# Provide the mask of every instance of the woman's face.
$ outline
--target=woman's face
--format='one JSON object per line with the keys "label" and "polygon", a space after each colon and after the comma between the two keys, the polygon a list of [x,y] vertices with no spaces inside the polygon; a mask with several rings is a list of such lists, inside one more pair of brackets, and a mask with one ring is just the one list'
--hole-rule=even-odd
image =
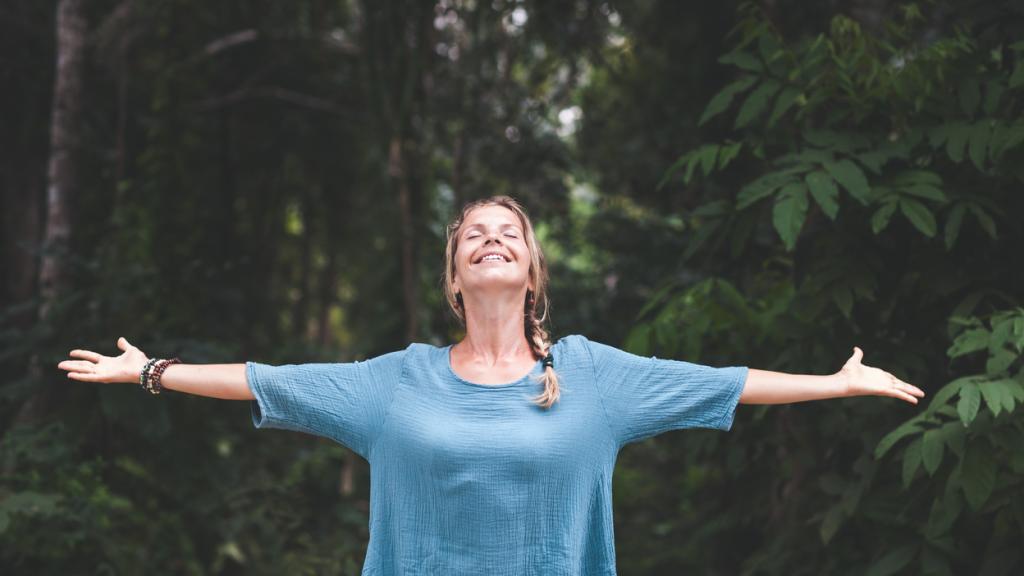
{"label": "woman's face", "polygon": [[[524,288],[529,283],[530,255],[521,224],[516,214],[506,207],[492,205],[474,209],[467,216],[458,232],[458,242],[455,257],[456,272],[454,282],[455,291],[470,294],[478,292],[525,292]],[[501,258],[485,257],[497,253]]]}

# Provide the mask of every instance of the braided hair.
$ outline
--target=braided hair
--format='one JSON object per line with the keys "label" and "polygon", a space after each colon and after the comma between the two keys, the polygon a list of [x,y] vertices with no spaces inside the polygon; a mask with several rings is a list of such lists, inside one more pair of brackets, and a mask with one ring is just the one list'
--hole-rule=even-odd
{"label": "braided hair", "polygon": [[[504,195],[498,195],[473,201],[463,206],[462,210],[447,226],[444,270],[442,280],[445,296],[451,310],[461,325],[465,326],[466,321],[461,293],[454,293],[453,282],[456,270],[455,256],[458,245],[458,232],[469,213],[476,208],[493,205],[505,207],[515,213],[521,222],[531,261],[529,275],[535,290],[527,290],[524,306],[524,333],[536,358],[541,359],[547,358],[551,350],[550,336],[544,326],[548,318],[549,301],[547,294],[548,271],[545,259],[529,218],[524,208],[514,198]],[[559,399],[559,380],[553,366],[546,361],[540,379],[544,385],[544,391],[532,400],[540,407],[548,409]]]}

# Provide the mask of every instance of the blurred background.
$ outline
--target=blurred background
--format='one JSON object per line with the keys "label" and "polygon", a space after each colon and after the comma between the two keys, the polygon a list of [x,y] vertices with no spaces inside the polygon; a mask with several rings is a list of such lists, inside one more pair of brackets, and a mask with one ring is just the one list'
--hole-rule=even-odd
{"label": "blurred background", "polygon": [[858,344],[867,364],[884,368],[929,393],[919,406],[879,397],[740,408],[732,431],[677,430],[623,449],[613,479],[618,570],[624,576],[654,574],[1020,574],[1024,569],[1024,277],[1020,252],[1024,244],[1024,13],[1016,2],[740,1],[295,0],[291,2],[163,0],[4,0],[0,5],[2,280],[0,284],[0,572],[15,574],[358,574],[366,550],[369,470],[365,460],[327,440],[292,432],[253,430],[248,404],[69,381],[55,366],[75,347],[116,355],[119,335],[151,355],[195,363],[353,361],[396,350],[415,340],[444,345],[462,338],[440,291],[445,222],[469,199],[509,193],[529,208],[551,266],[552,336],[578,333],[638,354],[800,373],[835,373]]}

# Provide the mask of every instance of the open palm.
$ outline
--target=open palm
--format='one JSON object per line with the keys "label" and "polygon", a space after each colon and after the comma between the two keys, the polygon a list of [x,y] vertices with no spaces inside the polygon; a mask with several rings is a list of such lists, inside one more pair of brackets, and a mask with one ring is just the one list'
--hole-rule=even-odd
{"label": "open palm", "polygon": [[117,347],[124,352],[118,356],[107,356],[87,350],[75,349],[70,352],[68,356],[84,360],[66,360],[59,363],[56,367],[68,371],[68,378],[82,381],[108,383],[131,383],[137,381],[144,365],[149,359],[140,349],[130,344],[125,338],[121,337],[117,342]]}
{"label": "open palm", "polygon": [[849,396],[874,395],[889,396],[902,399],[913,404],[918,404],[918,398],[924,397],[925,393],[915,386],[900,380],[890,373],[880,369],[862,364],[863,352],[859,347],[854,347],[854,353],[841,369],[840,374],[845,376],[847,384],[847,392]]}

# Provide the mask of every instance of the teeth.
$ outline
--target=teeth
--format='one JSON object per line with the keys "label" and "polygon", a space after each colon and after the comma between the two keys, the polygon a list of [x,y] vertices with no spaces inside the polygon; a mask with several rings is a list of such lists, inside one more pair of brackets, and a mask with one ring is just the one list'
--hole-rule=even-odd
{"label": "teeth", "polygon": [[490,260],[504,261],[504,258],[499,255],[490,255],[483,258],[482,261],[492,261]]}

